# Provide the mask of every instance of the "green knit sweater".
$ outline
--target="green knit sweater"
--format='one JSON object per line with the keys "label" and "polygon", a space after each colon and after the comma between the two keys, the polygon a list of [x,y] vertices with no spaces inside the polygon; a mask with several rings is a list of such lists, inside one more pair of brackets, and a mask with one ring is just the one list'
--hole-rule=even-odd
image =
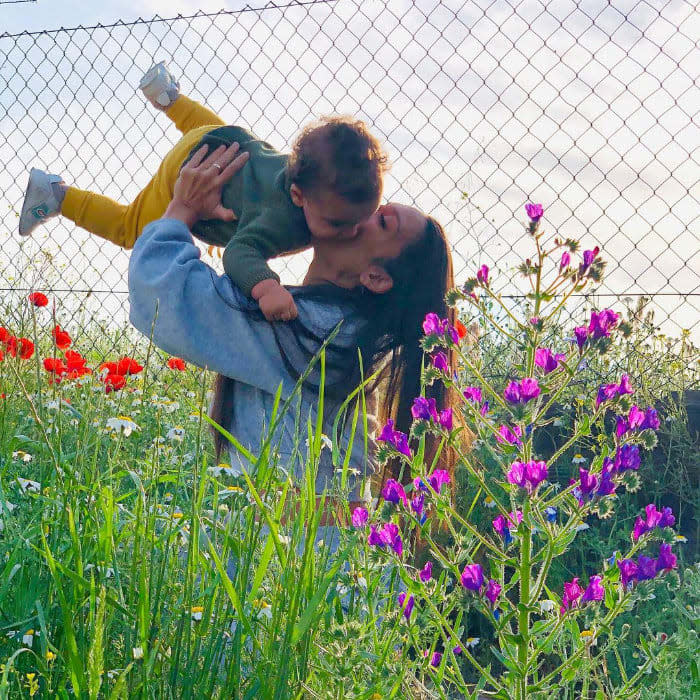
{"label": "green knit sweater", "polygon": [[258,139],[243,127],[225,126],[209,131],[192,151],[185,162],[206,142],[210,153],[222,144],[227,146],[237,141],[241,149],[250,153],[248,162],[224,187],[222,193],[222,205],[234,211],[238,219],[232,222],[217,220],[200,220],[192,229],[195,236],[209,244],[224,246],[223,261],[224,270],[245,295],[250,296],[252,288],[260,281],[271,278],[279,280],[279,276],[270,269],[266,261],[277,256],[309,247],[311,237],[302,208],[296,206],[291,200],[290,187],[286,177],[287,156],[278,152],[267,143]]}

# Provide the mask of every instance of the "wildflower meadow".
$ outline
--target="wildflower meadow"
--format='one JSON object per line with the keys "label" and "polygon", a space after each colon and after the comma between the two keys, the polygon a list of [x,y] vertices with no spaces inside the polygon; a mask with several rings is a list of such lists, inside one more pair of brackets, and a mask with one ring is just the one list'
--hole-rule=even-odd
{"label": "wildflower meadow", "polygon": [[[594,291],[606,272],[603,250],[545,232],[543,206],[529,203],[525,210],[529,250],[513,275],[525,296],[520,304],[501,298],[491,285],[498,272],[483,265],[447,297],[460,313],[456,326],[432,313],[424,319],[424,385],[442,381],[460,400],[456,411],[417,395],[409,436],[387,421],[377,436],[380,460],[398,460],[403,478],[372,481],[373,501],[337,515],[338,529],[325,525],[313,488],[320,453],[331,450],[340,487],[353,467],[333,436],[322,434],[320,423],[301,426],[297,444],[307,463],[303,483],[294,483],[266,434],[252,453],[225,435],[256,467],[246,471],[234,459],[214,460],[208,406],[212,376],[136,337],[129,347],[82,347],[58,301],[37,289],[0,324],[0,697],[185,698],[690,698],[700,693],[700,568],[698,564],[698,452],[683,397],[697,385],[697,354],[687,337],[678,340],[662,365],[652,343],[639,343],[645,310],[598,306],[570,315],[573,296]],[[428,433],[455,456],[455,473],[439,468],[425,449]],[[354,420],[362,420],[362,391],[353,390],[345,402]],[[457,349],[459,372],[449,370],[444,349]],[[293,399],[278,401],[277,416],[293,408]]]}

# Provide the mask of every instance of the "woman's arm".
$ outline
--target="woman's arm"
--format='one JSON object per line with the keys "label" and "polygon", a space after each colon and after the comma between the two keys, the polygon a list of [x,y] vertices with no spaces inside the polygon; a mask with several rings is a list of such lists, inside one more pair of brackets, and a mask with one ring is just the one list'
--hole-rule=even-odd
{"label": "woman's arm", "polygon": [[187,226],[181,220],[162,218],[146,226],[136,242],[130,258],[129,277],[130,322],[145,335],[151,336],[155,345],[194,364],[274,393],[281,381],[290,392],[295,383],[285,370],[271,325],[255,317],[256,304],[243,296],[226,275],[219,275],[200,259],[200,253]]}
{"label": "woman's arm", "polygon": [[233,147],[216,149],[205,160],[206,146],[199,150],[182,170],[175,185],[173,199],[162,218],[145,227],[132,252],[129,265],[130,320],[135,327],[153,340],[156,345],[197,365],[274,393],[281,382],[290,390],[295,383],[285,370],[271,325],[253,316],[256,305],[244,297],[225,275],[219,276],[202,261],[189,229],[199,218],[223,218],[233,214],[221,206],[221,190],[226,181],[245,164],[247,154],[237,155],[237,143]]}

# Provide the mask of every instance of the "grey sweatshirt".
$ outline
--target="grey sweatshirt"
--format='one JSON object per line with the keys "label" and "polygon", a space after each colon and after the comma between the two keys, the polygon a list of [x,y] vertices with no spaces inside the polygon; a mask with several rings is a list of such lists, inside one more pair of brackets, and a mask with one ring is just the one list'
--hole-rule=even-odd
{"label": "grey sweatshirt", "polygon": [[[185,223],[172,219],[159,219],[146,226],[135,244],[130,258],[128,279],[131,323],[148,337],[153,327],[153,341],[156,346],[195,365],[234,379],[232,395],[226,399],[233,402],[233,422],[227,429],[249,450],[258,455],[262,436],[270,422],[276,392],[280,386],[283,401],[293,395],[296,381],[287,371],[270,323],[250,315],[256,304],[242,294],[227,275],[219,275],[200,259],[200,254]],[[318,395],[304,388],[293,398],[293,406],[279,424],[271,444],[279,455],[279,464],[293,473],[300,485],[306,460],[307,419],[316,420]],[[343,320],[334,342],[352,347],[356,345],[360,324],[341,304],[308,299],[296,298],[300,321],[318,335],[324,338]],[[350,466],[368,476],[374,468],[375,442],[368,438],[368,455],[365,454],[364,435],[360,417],[352,447]],[[318,494],[329,486],[335,472],[330,449],[322,449],[316,484]],[[325,410],[322,432],[331,438],[335,411]],[[251,465],[232,447],[231,454],[232,464],[250,469]],[[350,430],[349,425],[340,438],[340,465],[345,456]],[[349,499],[358,500],[361,478],[349,482]],[[376,426],[375,415],[367,415],[368,434],[373,436]]]}

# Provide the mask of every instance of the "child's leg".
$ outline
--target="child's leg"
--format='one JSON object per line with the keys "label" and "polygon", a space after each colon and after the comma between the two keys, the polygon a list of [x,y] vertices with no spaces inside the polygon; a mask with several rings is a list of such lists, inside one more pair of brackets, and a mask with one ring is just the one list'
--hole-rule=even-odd
{"label": "child's leg", "polygon": [[199,127],[208,126],[222,126],[226,124],[218,115],[203,105],[184,95],[180,95],[173,104],[165,110],[166,115],[173,121],[178,130],[185,134],[191,130]]}
{"label": "child's leg", "polygon": [[107,240],[125,248],[132,248],[136,239],[147,224],[161,217],[172,198],[174,185],[183,162],[191,150],[212,127],[207,127],[193,130],[183,137],[165,157],[155,175],[134,201],[127,205],[120,204],[105,196],[71,187],[67,188],[61,207],[61,214],[75,222],[80,227]]}

